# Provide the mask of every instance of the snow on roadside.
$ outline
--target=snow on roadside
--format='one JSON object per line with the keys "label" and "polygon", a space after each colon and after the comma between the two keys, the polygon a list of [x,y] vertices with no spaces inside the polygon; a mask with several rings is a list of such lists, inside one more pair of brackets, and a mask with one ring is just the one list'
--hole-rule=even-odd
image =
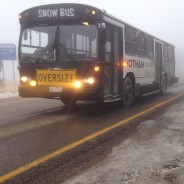
{"label": "snow on roadside", "polygon": [[13,90],[11,91],[2,92],[2,94],[0,91],[0,99],[5,98],[10,98],[18,96],[18,91]]}
{"label": "snow on roadside", "polygon": [[135,184],[169,184],[173,183],[178,184],[184,184],[184,120],[184,104],[180,103],[172,106],[168,111],[161,116],[155,119],[151,119],[143,122],[137,127],[137,132],[135,136],[129,138],[124,141],[118,146],[114,147],[112,153],[103,161],[84,172],[65,181],[64,184]]}
{"label": "snow on roadside", "polygon": [[10,98],[18,96],[18,90],[19,82],[17,79],[16,81],[10,80],[7,79],[4,83],[0,85],[0,99],[6,98]]}

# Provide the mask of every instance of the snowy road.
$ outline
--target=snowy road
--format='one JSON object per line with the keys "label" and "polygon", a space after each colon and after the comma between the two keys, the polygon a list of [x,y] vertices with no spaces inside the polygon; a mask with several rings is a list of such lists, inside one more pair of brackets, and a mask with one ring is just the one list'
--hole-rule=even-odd
{"label": "snowy road", "polygon": [[114,147],[112,153],[108,155],[106,159],[102,162],[81,174],[63,183],[66,184],[137,184],[184,184],[184,100],[181,102],[172,106],[162,115],[153,119],[148,119],[140,124],[137,128],[137,132],[131,137],[127,139],[118,146]]}
{"label": "snowy road", "polygon": [[[0,107],[1,109],[0,114],[2,126],[0,132],[0,181],[8,180],[6,183],[47,184],[61,184],[62,181],[65,184],[156,184],[183,184],[184,160],[184,112],[184,97],[178,94],[183,94],[184,89],[183,85],[175,85],[163,96],[157,95],[140,99],[138,99],[132,107],[123,110],[119,103],[112,103],[101,105],[101,106],[94,103],[78,103],[74,109],[70,112],[60,106],[59,111],[55,106],[62,105],[58,102],[42,99],[22,99],[18,97],[7,99],[1,99]],[[128,123],[127,125],[119,127],[102,135],[99,133],[114,126],[120,122],[130,118],[134,116],[134,121]],[[98,136],[77,147],[69,149],[74,146],[95,134]],[[163,106],[158,106],[169,99],[175,99]],[[56,152],[62,152],[63,149],[67,152],[54,157]],[[138,118],[137,114],[141,114],[142,111],[145,116]],[[48,157],[53,158],[43,162],[43,160]],[[150,109],[154,110],[154,112],[146,113]],[[181,96],[177,101],[176,96]],[[48,108],[53,111],[48,113]],[[28,165],[30,168],[27,172]]]}

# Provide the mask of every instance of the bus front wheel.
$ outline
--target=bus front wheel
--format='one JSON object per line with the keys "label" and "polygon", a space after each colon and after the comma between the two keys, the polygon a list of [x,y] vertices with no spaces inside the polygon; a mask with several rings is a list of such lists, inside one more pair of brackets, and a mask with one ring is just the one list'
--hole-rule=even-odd
{"label": "bus front wheel", "polygon": [[124,107],[129,107],[132,103],[134,100],[134,94],[132,80],[131,81],[130,77],[126,77],[123,83],[122,93],[121,98],[122,96],[122,102]]}
{"label": "bus front wheel", "polygon": [[165,94],[167,87],[167,82],[166,75],[163,75],[161,81],[161,94]]}

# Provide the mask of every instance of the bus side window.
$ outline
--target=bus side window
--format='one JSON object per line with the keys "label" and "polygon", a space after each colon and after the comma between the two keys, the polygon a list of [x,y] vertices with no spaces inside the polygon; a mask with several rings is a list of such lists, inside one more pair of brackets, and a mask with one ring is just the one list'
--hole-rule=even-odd
{"label": "bus side window", "polygon": [[125,52],[128,56],[129,55],[135,56],[136,54],[136,31],[135,29],[128,26],[126,26],[125,29]]}
{"label": "bus side window", "polygon": [[147,57],[147,58],[152,59],[153,59],[153,38],[151,36],[147,35],[145,35],[145,49]]}
{"label": "bus side window", "polygon": [[145,50],[145,40],[144,33],[143,33],[139,31],[137,31],[136,35],[136,39],[137,51],[137,55],[138,57],[142,57],[142,58],[146,57]]}
{"label": "bus side window", "polygon": [[167,50],[167,46],[168,45],[164,44],[163,49],[163,56],[167,58],[168,55]]}
{"label": "bus side window", "polygon": [[174,48],[173,47],[169,45],[168,48],[168,56],[170,60],[173,60],[175,57],[174,52]]}

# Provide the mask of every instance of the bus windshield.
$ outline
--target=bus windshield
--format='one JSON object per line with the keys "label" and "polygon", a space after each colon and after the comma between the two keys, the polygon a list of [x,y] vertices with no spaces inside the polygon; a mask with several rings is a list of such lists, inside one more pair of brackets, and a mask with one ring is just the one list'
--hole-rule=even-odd
{"label": "bus windshield", "polygon": [[67,60],[72,58],[74,60],[93,60],[97,58],[98,46],[97,42],[98,38],[97,30],[96,26],[90,25],[86,26],[82,25],[64,25],[60,26],[59,46],[59,56],[60,60]]}
{"label": "bus windshield", "polygon": [[54,60],[54,48],[55,38],[56,34],[57,26],[41,26],[37,27],[34,27],[25,29],[23,32],[21,40],[21,45],[20,53],[21,53],[20,57],[22,61],[28,61],[34,59],[39,59],[37,58],[43,59]]}
{"label": "bus windshield", "polygon": [[[97,27],[93,25],[61,25],[57,26],[43,26],[28,28],[24,30],[22,36],[20,46],[20,57],[23,63],[32,60],[45,60],[53,62],[55,60],[54,51],[59,52],[56,56],[58,56],[58,61],[62,62],[82,60],[86,60],[88,61],[97,59],[98,51],[98,36]],[[59,29],[59,34],[55,34],[58,32]]]}

